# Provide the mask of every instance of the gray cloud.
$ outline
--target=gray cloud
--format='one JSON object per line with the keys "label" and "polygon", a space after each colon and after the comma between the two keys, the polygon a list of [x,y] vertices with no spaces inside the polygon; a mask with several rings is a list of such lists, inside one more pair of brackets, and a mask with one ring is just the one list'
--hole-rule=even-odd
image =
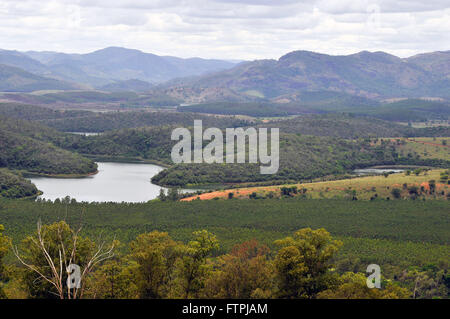
{"label": "gray cloud", "polygon": [[303,49],[335,54],[345,54],[365,50],[382,50],[402,56],[406,56],[421,52],[437,50],[447,50],[450,42],[450,5],[447,0],[408,0],[393,1],[385,0],[258,0],[59,0],[1,0],[0,5],[0,48],[26,50],[55,50],[69,52],[86,52],[112,45],[131,47],[158,54],[174,55],[186,57],[197,56],[212,58],[232,58],[241,59],[276,58],[292,50]]}

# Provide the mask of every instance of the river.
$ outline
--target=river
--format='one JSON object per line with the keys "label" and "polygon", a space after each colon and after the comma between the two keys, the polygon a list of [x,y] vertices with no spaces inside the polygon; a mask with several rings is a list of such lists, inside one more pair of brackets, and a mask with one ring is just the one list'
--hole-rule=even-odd
{"label": "river", "polygon": [[[53,200],[70,196],[78,201],[97,202],[144,202],[155,198],[159,195],[161,187],[151,183],[151,178],[165,168],[156,165],[136,163],[116,163],[98,162],[98,168],[99,172],[95,175],[81,178],[64,178],[34,177],[29,179],[43,192],[41,198]],[[184,192],[195,190],[182,190]]]}

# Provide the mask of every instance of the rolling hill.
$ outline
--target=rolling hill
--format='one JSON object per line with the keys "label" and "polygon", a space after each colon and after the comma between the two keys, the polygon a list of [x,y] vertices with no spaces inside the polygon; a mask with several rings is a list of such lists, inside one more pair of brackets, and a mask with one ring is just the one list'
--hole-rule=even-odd
{"label": "rolling hill", "polygon": [[51,142],[64,139],[64,134],[31,122],[0,116],[0,168],[3,167],[14,170],[21,170],[32,173],[50,175],[64,175],[68,174],[83,175],[97,172],[97,166],[94,162],[56,146]]}

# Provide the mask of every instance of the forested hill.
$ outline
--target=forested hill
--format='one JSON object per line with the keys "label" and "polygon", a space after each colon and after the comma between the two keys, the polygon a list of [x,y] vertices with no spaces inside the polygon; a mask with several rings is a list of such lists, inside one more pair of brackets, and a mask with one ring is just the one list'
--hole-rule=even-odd
{"label": "forested hill", "polygon": [[376,146],[368,139],[348,140],[338,138],[291,134],[280,134],[280,161],[278,173],[271,175],[260,174],[259,164],[179,164],[162,171],[152,178],[152,182],[160,185],[171,186],[181,186],[203,184],[239,183],[252,182],[303,181],[330,175],[343,175],[349,173],[354,169],[368,167],[376,165],[418,165],[442,167],[450,167],[450,160],[424,159],[418,154],[409,153],[402,155],[398,150],[395,143],[387,140]]}
{"label": "forested hill", "polygon": [[203,126],[224,128],[229,127],[241,127],[251,125],[255,121],[247,120],[233,116],[206,115],[191,113],[182,113],[166,111],[152,111],[142,110],[122,112],[109,112],[101,113],[86,111],[64,110],[55,110],[39,106],[15,103],[0,103],[0,114],[8,117],[33,121],[58,130],[64,132],[101,132],[126,128],[132,128],[148,126],[175,125],[185,127],[192,126],[195,120],[203,120]]}
{"label": "forested hill", "polygon": [[51,143],[52,140],[56,141],[64,139],[63,134],[48,128],[22,120],[12,119],[0,116],[0,167],[6,167],[12,169],[25,171],[34,173],[55,175],[56,174],[87,174],[96,172],[97,166],[94,162],[74,153],[60,148]]}
{"label": "forested hill", "polygon": [[279,120],[274,120],[258,125],[261,127],[271,127],[278,128],[285,133],[296,133],[319,136],[331,136],[354,139],[354,138],[377,137],[412,137],[427,136],[431,137],[436,136],[446,137],[450,136],[450,127],[419,128],[414,128],[370,117],[361,116],[357,116],[349,114],[322,114],[320,115],[307,115],[291,118]]}
{"label": "forested hill", "polygon": [[35,185],[28,180],[19,175],[14,174],[8,170],[4,168],[0,168],[0,198],[20,198],[36,196],[38,195],[38,191]]}
{"label": "forested hill", "polygon": [[50,119],[39,121],[43,124],[61,131],[72,132],[102,132],[127,128],[148,127],[152,127],[164,125],[173,125],[181,127],[193,126],[195,120],[202,120],[204,127],[217,127],[221,128],[232,127],[239,127],[251,125],[252,121],[246,120],[231,116],[226,117],[222,116],[204,115],[189,113],[166,112],[162,111],[155,112],[143,111],[136,111],[132,112],[111,112],[98,114],[94,113],[79,117],[70,117],[55,119]]}

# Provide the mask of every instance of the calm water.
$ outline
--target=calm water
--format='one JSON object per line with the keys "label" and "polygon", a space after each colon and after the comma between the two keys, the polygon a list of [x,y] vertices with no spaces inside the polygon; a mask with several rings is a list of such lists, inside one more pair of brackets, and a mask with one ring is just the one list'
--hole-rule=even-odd
{"label": "calm water", "polygon": [[388,172],[388,173],[392,172],[397,173],[402,172],[405,170],[403,169],[391,169],[387,168],[383,169],[369,168],[365,169],[355,169],[354,172],[355,173],[358,175],[377,174],[382,174]]}
{"label": "calm water", "polygon": [[98,174],[89,177],[64,179],[58,178],[36,177],[30,179],[44,194],[40,197],[47,199],[53,200],[67,196],[74,198],[78,201],[99,202],[123,202],[141,202],[150,200],[156,198],[159,194],[161,187],[151,183],[150,178],[165,168],[159,166],[150,164],[122,163],[97,163],[99,172]]}

